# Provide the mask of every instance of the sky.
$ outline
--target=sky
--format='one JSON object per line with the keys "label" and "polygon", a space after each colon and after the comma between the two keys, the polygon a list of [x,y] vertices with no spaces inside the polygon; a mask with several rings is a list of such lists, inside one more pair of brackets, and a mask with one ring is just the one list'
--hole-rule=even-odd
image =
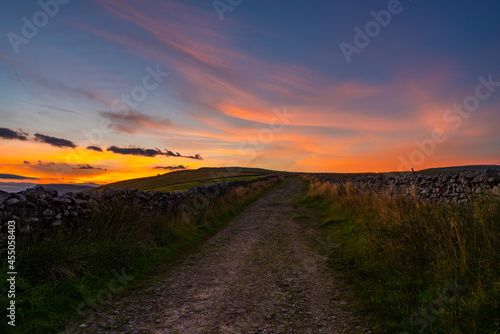
{"label": "sky", "polygon": [[0,13],[0,186],[17,182],[99,184],[187,169],[232,166],[255,167],[302,172],[383,172],[459,165],[500,163],[500,3],[496,1],[353,0],[349,1],[175,0],[43,0],[37,1],[2,2]]}

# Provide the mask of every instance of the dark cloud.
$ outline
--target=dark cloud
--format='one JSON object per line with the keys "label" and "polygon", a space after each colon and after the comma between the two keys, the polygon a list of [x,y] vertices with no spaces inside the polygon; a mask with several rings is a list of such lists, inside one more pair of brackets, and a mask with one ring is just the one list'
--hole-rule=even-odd
{"label": "dark cloud", "polygon": [[117,154],[132,155],[150,157],[154,157],[158,155],[168,156],[175,157],[180,157],[199,160],[204,160],[198,153],[194,156],[184,156],[177,152],[173,152],[166,149],[163,153],[159,148],[151,149],[140,148],[136,147],[120,148],[116,146],[111,146],[106,150]]}
{"label": "dark cloud", "polygon": [[158,155],[163,155],[163,153],[158,149],[148,149],[132,147],[126,148],[120,148],[116,146],[112,146],[107,148],[107,150],[116,154],[131,155],[150,157],[154,157]]}
{"label": "dark cloud", "polygon": [[100,147],[94,146],[87,146],[87,150],[91,150],[99,152],[103,152],[103,151]]}
{"label": "dark cloud", "polygon": [[164,154],[167,156],[178,157],[182,157],[182,155],[181,155],[177,152],[175,153],[171,151],[167,150],[166,149]]}
{"label": "dark cloud", "polygon": [[28,134],[22,131],[16,131],[6,128],[0,128],[0,138],[7,139],[13,139],[22,140],[24,141],[28,139]]}
{"label": "dark cloud", "polygon": [[157,166],[153,167],[153,169],[170,170],[168,171],[179,170],[184,170],[188,168],[188,166],[179,165],[177,166]]}
{"label": "dark cloud", "polygon": [[197,154],[193,156],[186,156],[185,158],[193,159],[198,160],[203,160],[203,159],[200,154]]}
{"label": "dark cloud", "polygon": [[106,170],[106,169],[95,167],[92,166],[88,164],[78,164],[77,167],[73,167],[73,169],[88,170],[92,170],[90,169],[97,170]]}
{"label": "dark cloud", "polygon": [[35,136],[35,141],[49,144],[56,147],[61,147],[59,148],[66,147],[75,148],[78,146],[71,141],[64,139],[54,137],[36,133]]}
{"label": "dark cloud", "polygon": [[40,180],[37,178],[29,177],[17,175],[11,174],[0,174],[0,179],[4,179],[19,180]]}
{"label": "dark cloud", "polygon": [[28,161],[24,161],[23,164],[31,165],[29,164],[32,164]]}

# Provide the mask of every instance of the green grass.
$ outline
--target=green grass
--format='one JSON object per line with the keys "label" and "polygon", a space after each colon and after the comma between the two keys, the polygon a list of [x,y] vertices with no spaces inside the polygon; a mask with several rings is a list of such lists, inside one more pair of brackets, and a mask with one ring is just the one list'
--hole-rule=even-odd
{"label": "green grass", "polygon": [[297,200],[296,204],[312,208],[319,217],[324,234],[340,245],[330,257],[330,264],[339,272],[345,271],[345,281],[351,284],[365,304],[365,311],[374,315],[379,324],[377,330],[383,333],[398,333],[404,331],[411,333],[499,333],[500,326],[500,200],[485,197],[465,205],[448,207],[420,204],[406,198],[392,198],[377,194],[361,196],[344,188],[312,181],[308,196]]}
{"label": "green grass", "polygon": [[[121,283],[114,282],[112,286],[115,290],[123,286],[123,291],[110,294],[112,300],[116,300],[123,294],[127,294],[133,289],[154,282],[193,251],[204,241],[223,227],[233,217],[276,184],[275,180],[257,183],[247,187],[239,187],[232,190],[222,198],[212,199],[210,205],[196,215],[191,215],[186,217],[158,212],[146,216],[140,208],[127,206],[119,203],[111,210],[95,213],[93,218],[71,232],[50,234],[50,238],[42,237],[33,240],[19,239],[17,247],[17,265],[18,271],[16,301],[17,313],[15,330],[6,324],[6,320],[0,323],[0,333],[52,333],[62,329],[69,323],[80,321],[77,309],[81,304],[80,311],[84,314],[92,314],[92,309],[87,305],[95,303],[97,308],[103,307],[98,297],[108,298],[104,292],[110,291],[108,285],[114,277],[112,269],[121,274],[123,267],[126,274],[136,277],[132,280]],[[0,301],[0,307],[5,310],[8,300],[3,292]],[[6,281],[2,280],[0,287],[4,292],[7,288]],[[5,263],[1,267],[2,272],[8,272]]]}
{"label": "green grass", "polygon": [[125,189],[138,189],[144,191],[158,191],[158,189],[166,189],[163,191],[179,191],[186,190],[191,186],[213,183],[232,181],[244,177],[260,177],[271,174],[275,174],[278,172],[263,169],[251,168],[243,168],[234,167],[230,168],[202,168],[195,170],[185,170],[170,172],[162,175],[128,180],[112,183],[91,189],[86,191],[101,191],[106,188]]}
{"label": "green grass", "polygon": [[202,185],[220,183],[224,182],[239,181],[243,181],[254,180],[263,177],[263,175],[257,175],[255,176],[249,176],[231,177],[216,179],[200,180],[191,182],[181,183],[165,186],[161,186],[154,188],[148,189],[146,190],[157,191],[171,192],[180,191],[187,191],[189,188]]}

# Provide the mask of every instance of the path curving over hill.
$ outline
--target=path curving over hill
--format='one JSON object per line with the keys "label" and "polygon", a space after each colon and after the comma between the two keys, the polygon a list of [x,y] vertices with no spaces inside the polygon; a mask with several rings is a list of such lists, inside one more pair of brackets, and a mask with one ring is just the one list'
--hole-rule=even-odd
{"label": "path curving over hill", "polygon": [[316,227],[292,218],[304,212],[292,205],[292,200],[304,193],[305,187],[299,179],[289,178],[279,187],[261,198],[230,222],[228,226],[204,244],[200,252],[193,255],[155,284],[117,302],[80,332],[83,333],[369,333],[365,319],[358,317],[346,287],[342,285],[327,265],[325,256],[321,256],[317,251],[319,233]]}

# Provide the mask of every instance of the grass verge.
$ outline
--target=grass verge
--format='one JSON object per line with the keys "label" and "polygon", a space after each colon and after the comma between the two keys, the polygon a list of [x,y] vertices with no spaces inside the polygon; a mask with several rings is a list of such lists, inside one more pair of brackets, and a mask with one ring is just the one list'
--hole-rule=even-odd
{"label": "grass verge", "polygon": [[348,185],[340,187],[310,179],[308,196],[298,199],[296,203],[313,209],[320,218],[325,235],[341,245],[330,259],[331,265],[338,271],[344,270],[346,281],[351,284],[365,303],[366,311],[374,315],[379,323],[377,330],[386,333],[500,333],[500,321],[500,200],[492,198],[478,199],[468,204],[449,207],[418,203],[409,198],[396,198],[383,194],[360,195]]}
{"label": "grass verge", "polygon": [[[54,333],[92,319],[95,311],[104,308],[131,289],[155,280],[159,273],[163,273],[195,250],[200,244],[226,225],[229,220],[262,195],[276,185],[276,181],[258,182],[246,187],[237,187],[221,198],[211,199],[209,205],[195,215],[166,215],[160,212],[145,216],[140,208],[127,206],[119,203],[111,210],[97,213],[83,225],[76,228],[70,233],[62,232],[40,237],[35,240],[18,240],[17,250],[16,313],[16,328],[10,327],[4,319],[0,324],[0,333]],[[4,311],[8,307],[7,295],[2,293],[0,304]],[[0,287],[3,292],[7,290],[7,281],[2,280]],[[8,272],[5,262],[1,267],[2,272]]]}

